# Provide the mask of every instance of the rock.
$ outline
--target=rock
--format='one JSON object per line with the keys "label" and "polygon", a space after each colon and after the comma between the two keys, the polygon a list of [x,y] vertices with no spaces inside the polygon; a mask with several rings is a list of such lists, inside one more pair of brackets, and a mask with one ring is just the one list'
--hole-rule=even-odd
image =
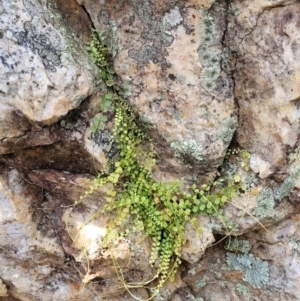
{"label": "rock", "polygon": [[159,293],[152,299],[155,301],[166,300],[170,300],[174,294],[183,284],[180,276],[178,272],[177,275],[175,277],[174,281],[167,281],[164,285],[159,291]]}
{"label": "rock", "polygon": [[269,225],[288,218],[299,211],[299,191],[300,158],[298,152],[293,153],[293,159],[285,174],[281,174],[281,177],[276,180],[273,178],[261,180],[255,173],[250,170],[252,156],[246,160],[242,152],[233,153],[227,157],[221,170],[221,178],[224,184],[234,180],[236,174],[243,185],[235,192],[235,196],[230,198],[223,208],[223,215],[218,214],[211,216],[209,221],[201,224],[212,230],[214,234],[231,235],[240,235],[251,230],[263,227],[267,227]]}
{"label": "rock", "polygon": [[[1,227],[5,234],[0,241],[0,247],[7,251],[0,253],[0,263],[2,267],[0,277],[5,281],[9,281],[14,287],[8,292],[16,297],[23,299],[28,293],[38,298],[43,296],[43,300],[71,300],[73,296],[83,289],[81,298],[90,300],[92,294],[96,292],[104,297],[109,297],[119,295],[125,292],[125,288],[118,283],[119,279],[115,271],[115,267],[111,260],[111,255],[121,267],[128,282],[139,281],[145,281],[145,276],[153,274],[148,262],[150,254],[149,243],[140,236],[131,237],[127,240],[116,243],[113,254],[105,251],[99,244],[105,233],[107,217],[92,219],[90,223],[86,223],[87,215],[92,216],[99,211],[99,197],[104,196],[104,191],[98,193],[92,198],[86,198],[84,205],[79,205],[70,213],[70,199],[75,200],[87,189],[87,182],[88,178],[84,178],[48,170],[42,171],[35,171],[30,174],[30,180],[37,184],[42,184],[54,191],[54,195],[46,194],[44,202],[37,197],[43,198],[41,185],[39,189],[34,188],[32,183],[25,183],[16,170],[7,171],[1,178]],[[11,252],[15,253],[17,249],[17,259]],[[3,285],[3,295],[6,289]],[[26,203],[21,201],[25,199]]]}
{"label": "rock", "polygon": [[[153,140],[156,160],[152,173],[155,180],[168,182],[179,179],[199,185],[211,183],[218,177],[223,179],[213,187],[227,187],[227,204],[215,215],[197,217],[195,224],[187,223],[180,264],[173,283],[168,278],[153,301],[216,300],[276,300],[299,301],[300,205],[299,91],[300,57],[298,44],[300,6],[297,0],[212,1],[206,0],[171,1],[105,0],[98,1],[84,0],[8,0],[0,7],[0,64],[1,68],[0,87],[0,297],[4,301],[44,301],[79,300],[103,301],[147,300],[158,282],[155,276],[159,261],[150,266],[151,241],[143,232],[120,235],[118,228],[109,233],[113,238],[108,249],[104,239],[115,216],[101,211],[105,203],[109,185],[94,190],[93,183],[99,172],[109,173],[119,155],[119,149],[113,135],[114,111],[105,112],[106,121],[100,129],[92,130],[93,118],[103,116],[99,101],[107,91],[98,70],[85,50],[85,45],[90,39],[90,24],[94,24],[109,49],[118,78],[114,80],[124,88],[119,91],[136,113],[138,123]],[[235,197],[231,195],[232,182],[239,186]],[[147,151],[149,147],[145,142],[142,149]],[[122,182],[115,189],[122,189]]]}
{"label": "rock", "polygon": [[300,93],[298,82],[300,74],[298,43],[299,25],[299,14],[300,6],[298,1],[256,1],[246,4],[241,1],[236,1],[230,6],[231,12],[228,22],[229,31],[226,37],[226,44],[235,55],[233,75],[235,79],[235,92],[239,105],[239,126],[237,132],[237,142],[253,154],[252,168],[263,178],[275,172],[285,161],[287,146],[292,148],[296,145],[300,129],[297,121],[300,115],[298,104]]}
{"label": "rock", "polygon": [[[258,239],[253,233],[249,233],[244,237],[249,240],[250,244],[253,245],[252,249],[254,253],[262,259],[269,262],[270,270],[270,283],[267,285],[274,290],[276,289],[282,292],[279,301],[287,296],[286,300],[299,300],[299,296],[297,288],[299,287],[300,276],[299,246],[299,237],[298,233],[299,229],[299,225],[300,218],[298,213],[290,219],[283,222],[268,229],[268,232],[264,231],[259,231],[260,238]],[[263,296],[265,292],[260,292],[261,296]],[[286,278],[281,276],[286,275]]]}
{"label": "rock", "polygon": [[195,224],[188,223],[186,227],[185,237],[186,241],[183,247],[182,252],[181,258],[186,261],[190,263],[196,263],[203,255],[208,246],[210,246],[215,240],[215,239],[212,233],[212,229],[207,226],[209,223],[209,218],[205,216],[199,216]]}
{"label": "rock", "polygon": [[[148,240],[142,235],[131,235],[126,239],[118,238],[118,233],[110,233],[116,237],[112,247],[109,252],[101,243],[107,231],[107,224],[111,218],[108,214],[104,214],[100,212],[103,207],[108,187],[106,186],[85,197],[84,201],[80,201],[80,196],[84,195],[84,192],[90,189],[92,178],[63,173],[52,170],[35,170],[30,175],[30,179],[39,186],[51,188],[52,194],[47,195],[48,203],[43,204],[43,208],[47,213],[49,219],[56,222],[56,228],[61,232],[61,242],[65,251],[77,261],[85,271],[81,276],[83,283],[93,283],[98,281],[98,279],[102,279],[101,295],[108,297],[125,292],[125,288],[119,285],[120,276],[116,275],[116,269],[126,277],[127,282],[140,281],[146,281],[148,277],[153,276],[154,272],[150,266],[149,261],[151,250]],[[72,206],[74,202],[78,202],[77,206]],[[115,284],[111,281],[115,278]]]}
{"label": "rock", "polygon": [[172,301],[182,301],[182,300],[178,294],[176,294],[169,300]]}
{"label": "rock", "polygon": [[0,296],[3,297],[7,296],[7,289],[6,285],[1,281],[3,280],[0,280]]}
{"label": "rock", "polygon": [[[68,285],[72,285],[70,277],[66,275],[67,266],[62,270],[64,264],[64,251],[59,244],[56,229],[47,219],[40,219],[38,212],[43,212],[38,207],[38,203],[42,197],[41,190],[24,181],[16,170],[7,170],[1,176],[0,196],[1,208],[1,220],[0,220],[2,232],[0,243],[1,248],[0,259],[1,268],[0,273],[0,277],[6,282],[11,283],[9,293],[22,300],[29,300],[26,296],[33,294],[36,298],[38,295],[43,296],[43,300],[59,300],[59,295],[63,293],[64,289],[69,290]],[[54,282],[60,281],[60,289]],[[55,268],[61,269],[59,273],[55,273]],[[44,292],[40,291],[44,286]],[[58,299],[53,295],[57,294]]]}
{"label": "rock", "polygon": [[[269,227],[267,231],[263,229],[255,232],[250,232],[243,236],[238,237],[238,241],[245,243],[246,242],[251,246],[251,250],[247,249],[232,249],[227,251],[225,259],[224,254],[224,250],[222,250],[223,242],[220,242],[220,247],[216,246],[211,248],[206,251],[206,255],[196,265],[190,265],[187,275],[183,280],[188,286],[192,285],[192,289],[196,297],[210,300],[211,296],[225,300],[250,300],[250,295],[252,299],[265,300],[273,298],[275,300],[299,300],[298,290],[299,284],[299,256],[297,255],[299,251],[299,239],[298,235],[299,219],[299,214],[296,215],[290,219],[284,221],[277,225]],[[289,277],[293,274],[292,278]]]}
{"label": "rock", "polygon": [[97,71],[88,56],[78,39],[72,37],[71,32],[64,26],[62,18],[48,9],[50,5],[42,4],[33,0],[17,1],[7,1],[1,6],[0,17],[2,25],[2,30],[0,42],[0,51],[2,74],[0,81],[0,95],[1,115],[0,122],[1,126],[0,133],[1,144],[5,145],[8,141],[12,142],[22,139],[31,129],[33,123],[50,124],[55,122],[75,108],[88,96],[95,90]]}
{"label": "rock", "polygon": [[[92,134],[88,126],[92,121],[90,115],[90,110],[94,113],[94,106],[93,102],[95,97],[93,99],[86,101],[78,108],[73,110],[58,123],[44,128],[39,127],[33,128],[23,137],[14,139],[2,144],[2,148],[6,154],[2,156],[2,160],[11,165],[16,166],[26,174],[32,170],[45,169],[54,169],[67,172],[95,174],[97,170],[101,170],[107,161],[112,158],[116,152],[115,145],[107,140],[107,135],[102,135],[98,133]],[[105,133],[110,132],[106,129]]]}
{"label": "rock", "polygon": [[[111,50],[115,54],[114,65],[117,74],[130,85],[132,94],[130,100],[148,130],[157,141],[159,161],[160,176],[168,177],[167,172],[172,178],[177,174],[184,175],[188,180],[205,171],[215,171],[222,161],[237,125],[236,111],[233,99],[231,79],[222,72],[220,65],[222,58],[222,30],[225,20],[224,15],[215,10],[209,12],[205,11],[211,6],[211,1],[194,1],[180,5],[165,4],[161,7],[158,3],[131,1],[103,1],[98,3],[93,1],[78,1],[87,9],[97,30],[103,34],[113,32],[110,41],[115,46]],[[209,59],[213,62],[210,67]]]}
{"label": "rock", "polygon": [[90,29],[91,23],[89,18],[87,14],[77,2],[76,0],[70,0],[66,1],[62,0],[55,0],[53,1],[49,1],[49,6],[54,13],[58,16],[61,16],[64,21],[65,25],[72,30],[72,36],[75,36],[78,41],[88,43],[90,40]]}
{"label": "rock", "polygon": [[20,299],[15,298],[11,296],[7,296],[9,297],[3,297],[2,300],[5,301],[20,301]]}

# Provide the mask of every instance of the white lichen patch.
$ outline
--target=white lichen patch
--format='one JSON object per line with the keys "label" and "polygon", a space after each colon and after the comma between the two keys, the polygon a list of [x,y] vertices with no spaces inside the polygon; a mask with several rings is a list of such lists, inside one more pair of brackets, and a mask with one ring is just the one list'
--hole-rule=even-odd
{"label": "white lichen patch", "polygon": [[183,20],[182,16],[181,15],[178,7],[177,6],[173,9],[169,11],[171,12],[165,14],[164,19],[164,21],[168,23],[171,27],[174,27],[180,24]]}
{"label": "white lichen patch", "polygon": [[188,156],[193,158],[197,161],[199,162],[203,161],[202,153],[203,149],[201,145],[197,140],[193,139],[187,139],[189,140],[180,141],[176,141],[171,143],[171,147],[175,149],[175,157],[179,159],[179,161],[184,162],[188,160]]}

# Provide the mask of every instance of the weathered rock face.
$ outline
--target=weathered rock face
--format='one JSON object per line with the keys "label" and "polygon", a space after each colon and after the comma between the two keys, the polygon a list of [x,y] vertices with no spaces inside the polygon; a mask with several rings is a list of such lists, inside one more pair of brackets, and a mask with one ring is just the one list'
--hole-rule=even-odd
{"label": "weathered rock face", "polygon": [[259,174],[261,178],[265,178],[276,171],[283,167],[286,160],[286,152],[297,144],[299,133],[299,102],[300,93],[299,82],[300,70],[299,59],[300,55],[299,48],[299,1],[255,1],[247,4],[241,1],[234,1],[230,7],[231,13],[228,20],[228,32],[225,43],[236,57],[231,66],[235,82],[235,94],[239,104],[239,127],[237,131],[237,141],[244,147],[254,153],[251,163],[252,169]]}
{"label": "weathered rock face", "polygon": [[[114,62],[115,69],[119,76],[130,85],[132,95],[130,99],[142,121],[158,142],[158,155],[160,159],[159,170],[171,174],[178,174],[194,180],[206,171],[215,172],[222,161],[229,143],[237,126],[237,117],[232,88],[233,84],[231,78],[224,73],[221,66],[225,55],[222,44],[226,26],[226,18],[224,13],[220,13],[217,9],[207,10],[210,6],[209,1],[171,2],[167,4],[156,1],[103,1],[78,1],[86,7],[96,28],[101,32],[107,31],[111,28],[117,28],[114,49],[118,54]],[[226,9],[224,1],[218,9]]]}
{"label": "weathered rock face", "polygon": [[[113,116],[111,112],[104,130],[91,133],[91,118],[99,112],[99,100],[105,89],[98,71],[86,51],[84,43],[89,41],[90,24],[106,37],[116,72],[127,91],[126,100],[133,106],[141,125],[153,139],[158,159],[152,175],[157,179],[169,181],[183,177],[186,181],[201,184],[212,179],[221,171],[226,181],[238,173],[246,187],[224,207],[224,216],[198,216],[196,223],[202,231],[187,223],[182,257],[183,261],[173,282],[167,281],[154,300],[188,301],[193,300],[299,300],[299,259],[300,245],[299,226],[300,153],[299,144],[300,54],[299,49],[300,1],[242,1],[174,0],[165,2],[158,0],[97,0],[2,0],[0,7],[0,219],[0,300],[44,301],[79,300],[123,300],[148,299],[150,289],[138,286],[127,293],[124,283],[143,283],[155,275],[155,268],[150,266],[151,242],[141,234],[116,240],[113,249],[109,251],[100,245],[106,232],[109,217],[100,213],[109,187],[105,186],[79,201],[84,192],[90,189],[90,181],[119,153],[111,132]],[[251,153],[250,161],[240,153],[232,155],[223,162],[226,151],[232,141],[234,146],[241,146]]]}
{"label": "weathered rock face", "polygon": [[262,230],[239,237],[239,244],[231,242],[233,248],[229,248],[224,245],[227,249],[226,253],[222,250],[209,249],[206,254],[196,265],[190,266],[187,272],[187,276],[184,280],[191,290],[190,292],[184,290],[178,293],[178,300],[188,300],[188,293],[192,293],[197,297],[206,300],[293,300],[299,300],[299,246],[299,214],[296,214],[294,217],[279,224],[268,228],[268,231]]}
{"label": "weathered rock face", "polygon": [[[45,2],[29,1],[3,1],[0,12],[1,24],[0,54],[1,60],[1,75],[0,84],[1,94],[0,103],[1,107],[0,138],[2,140],[0,152],[5,153],[10,151],[10,144],[24,143],[25,138],[29,138],[30,143],[35,145],[31,132],[32,124],[50,124],[56,121],[76,107],[93,92],[96,85],[96,70],[87,57],[80,43],[63,24],[62,18],[55,14],[50,12],[47,8],[55,4]],[[50,141],[43,143],[50,144],[54,141],[49,138]]]}

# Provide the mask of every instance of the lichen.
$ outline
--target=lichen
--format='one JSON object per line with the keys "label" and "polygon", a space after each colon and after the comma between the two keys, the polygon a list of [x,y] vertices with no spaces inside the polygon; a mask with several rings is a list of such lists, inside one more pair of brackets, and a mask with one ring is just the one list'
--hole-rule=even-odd
{"label": "lichen", "polygon": [[204,88],[209,91],[213,90],[215,86],[221,70],[220,65],[221,58],[222,52],[219,48],[215,47],[216,43],[215,38],[217,35],[217,30],[213,16],[208,12],[202,10],[202,20],[201,33],[200,46],[198,49],[198,53],[202,67],[201,78]]}
{"label": "lichen", "polygon": [[176,141],[171,143],[171,147],[175,149],[175,157],[182,163],[189,165],[191,158],[193,158],[198,162],[202,162],[203,160],[202,153],[203,149],[201,145],[197,140],[193,139],[189,139],[182,142],[180,141]]}
{"label": "lichen", "polygon": [[166,14],[165,15],[163,20],[169,24],[171,26],[169,27],[174,27],[180,24],[183,20],[183,19],[180,13],[178,6],[177,5],[174,9],[170,10],[170,12]]}
{"label": "lichen", "polygon": [[103,148],[103,150],[108,151],[110,150],[111,146],[113,141],[111,133],[107,130],[99,130],[91,134],[91,139],[99,146]]}
{"label": "lichen", "polygon": [[245,297],[247,301],[251,300],[250,299],[250,292],[249,288],[242,284],[238,283],[237,282],[235,290],[239,293],[244,297]]}
{"label": "lichen", "polygon": [[233,238],[230,237],[227,241],[225,247],[228,250],[234,252],[238,252],[236,251],[246,254],[250,252],[251,246],[248,240],[240,240],[235,237]]}
{"label": "lichen", "polygon": [[[142,42],[140,47],[130,48],[128,52],[129,57],[137,61],[137,68],[139,69],[145,66],[151,60],[155,64],[160,64],[163,69],[170,67],[170,63],[167,62],[166,58],[167,52],[166,47],[170,46],[173,42],[174,38],[166,29],[171,26],[169,22],[165,20],[165,18],[157,16],[159,15],[154,16],[154,10],[153,3],[147,1],[131,0],[127,0],[141,21],[143,25],[143,30],[141,36]],[[171,17],[172,15],[174,18],[175,13],[171,11],[169,17],[165,17],[173,24],[179,21],[179,19],[173,21]]]}
{"label": "lichen", "polygon": [[139,117],[140,121],[143,123],[146,128],[151,128],[155,127],[154,123],[153,122],[153,118],[149,115],[145,114],[141,114]]}
{"label": "lichen", "polygon": [[218,283],[217,283],[220,287],[224,288],[226,285],[225,281],[218,281]]}
{"label": "lichen", "polygon": [[219,224],[209,223],[205,226],[209,227],[207,228],[212,231],[213,230],[221,231],[222,230],[222,226]]}
{"label": "lichen", "polygon": [[290,162],[293,162],[294,161],[299,157],[300,153],[300,144],[294,151],[290,153],[288,157]]}
{"label": "lichen", "polygon": [[132,96],[132,87],[129,82],[123,81],[123,83],[121,85],[121,89],[119,91],[119,95],[126,99],[126,98],[130,98],[128,97]]}
{"label": "lichen", "polygon": [[240,270],[243,274],[243,280],[251,284],[255,288],[260,288],[268,283],[269,279],[269,267],[268,262],[261,260],[261,259],[250,254],[237,255],[233,253],[228,252],[226,255],[226,262],[229,270]]}
{"label": "lichen", "polygon": [[254,209],[252,213],[254,216],[258,217],[263,218],[269,215],[272,211],[274,207],[275,203],[274,198],[273,191],[272,189],[267,187],[268,188],[263,188],[257,199],[257,205]]}
{"label": "lichen", "polygon": [[204,67],[201,72],[201,78],[204,84],[204,87],[208,90],[210,91],[211,90],[215,87],[215,83],[220,74],[220,68],[219,66],[215,64],[216,65],[206,66]]}
{"label": "lichen", "polygon": [[117,27],[114,21],[109,21],[107,26],[106,26],[105,30],[99,30],[98,32],[99,38],[103,44],[107,46],[109,53],[114,57],[118,54],[121,49],[120,50],[120,45],[117,33]]}
{"label": "lichen", "polygon": [[298,240],[293,240],[291,241],[292,247],[292,249],[298,253],[299,255],[300,253],[300,241]]}
{"label": "lichen", "polygon": [[158,293],[156,296],[156,300],[158,301],[162,301],[169,300],[169,296],[170,297],[172,293],[171,291],[167,289],[168,290],[163,291],[162,293]]}
{"label": "lichen", "polygon": [[300,172],[300,165],[297,165],[293,167],[290,174],[284,181],[279,188],[275,194],[275,199],[280,200],[281,200],[285,197],[289,196],[295,186],[296,182],[299,180]]}
{"label": "lichen", "polygon": [[200,297],[196,297],[190,293],[188,293],[187,296],[189,298],[188,301],[206,301],[204,299]]}
{"label": "lichen", "polygon": [[183,85],[184,83],[185,85],[186,80],[186,76],[184,75],[179,74],[179,76],[178,74],[176,78],[179,83]]}
{"label": "lichen", "polygon": [[273,215],[272,218],[274,221],[278,221],[284,218],[284,214],[280,213],[277,213]]}
{"label": "lichen", "polygon": [[196,273],[196,272],[195,268],[193,268],[189,270],[188,273],[189,274],[193,275],[193,277]]}
{"label": "lichen", "polygon": [[223,140],[225,144],[229,144],[232,139],[234,133],[238,125],[237,119],[236,117],[232,117],[230,116],[224,120],[219,131],[218,136]]}
{"label": "lichen", "polygon": [[205,287],[207,285],[207,281],[211,280],[210,279],[208,276],[204,275],[196,284],[196,288],[200,289],[201,288]]}
{"label": "lichen", "polygon": [[61,56],[62,52],[65,47],[66,42],[61,33],[51,24],[47,22],[41,18],[35,16],[29,21],[24,22],[24,31],[14,32],[14,36],[17,40],[20,45],[38,54],[42,61],[46,69],[52,72],[56,72],[61,66]]}

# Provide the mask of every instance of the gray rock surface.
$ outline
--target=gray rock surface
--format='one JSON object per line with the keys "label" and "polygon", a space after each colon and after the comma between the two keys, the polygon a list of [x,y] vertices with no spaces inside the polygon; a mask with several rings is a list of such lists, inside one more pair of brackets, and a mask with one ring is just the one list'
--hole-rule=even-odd
{"label": "gray rock surface", "polygon": [[[31,136],[30,132],[34,124],[44,125],[54,123],[70,111],[75,108],[95,90],[97,71],[88,57],[81,42],[73,36],[69,30],[64,26],[62,18],[49,10],[51,3],[27,0],[11,1],[1,1],[0,18],[1,24],[0,55],[1,59],[0,98],[1,114],[0,121],[0,135],[1,143],[0,152],[5,153],[11,151],[10,144],[15,144],[20,140],[24,141],[27,136]],[[48,144],[54,143],[51,140]]]}

